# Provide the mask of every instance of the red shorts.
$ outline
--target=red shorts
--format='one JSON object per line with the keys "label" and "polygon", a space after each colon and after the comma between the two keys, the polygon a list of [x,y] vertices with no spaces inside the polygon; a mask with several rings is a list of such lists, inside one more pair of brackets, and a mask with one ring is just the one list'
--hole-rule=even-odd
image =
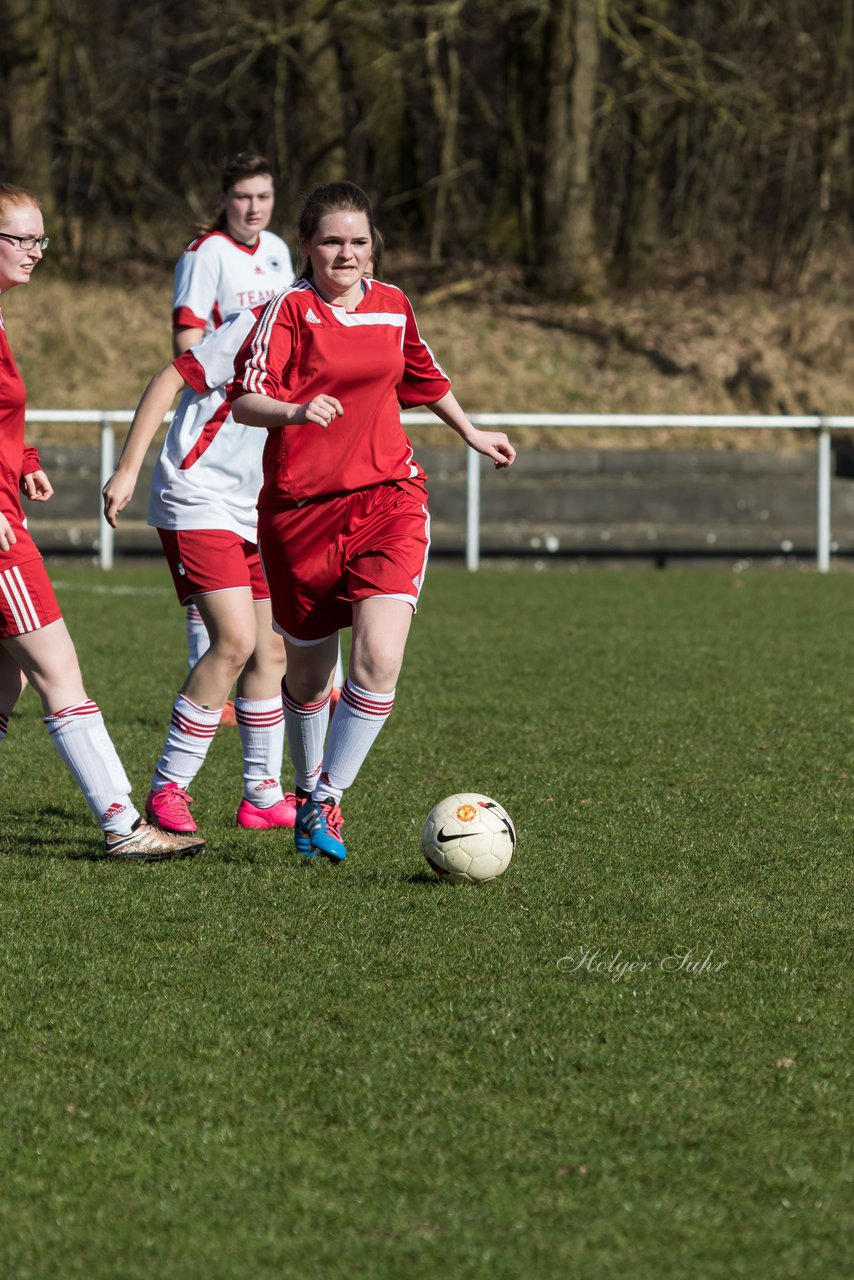
{"label": "red shorts", "polygon": [[61,618],[62,614],[46,570],[40,557],[2,569],[2,555],[0,555],[0,638],[6,638],[34,632]]}
{"label": "red shorts", "polygon": [[426,490],[420,480],[405,480],[273,511],[259,511],[259,545],[269,584],[275,629],[299,641],[320,640],[352,624],[352,603],[379,595],[405,599],[415,610],[425,574],[430,544],[430,530]]}
{"label": "red shorts", "polygon": [[194,597],[216,591],[240,587],[251,587],[253,600],[264,600],[270,598],[270,591],[265,578],[256,544],[242,539],[237,533],[221,530],[158,530],[161,542],[173,579],[179,601],[183,605],[190,603]]}

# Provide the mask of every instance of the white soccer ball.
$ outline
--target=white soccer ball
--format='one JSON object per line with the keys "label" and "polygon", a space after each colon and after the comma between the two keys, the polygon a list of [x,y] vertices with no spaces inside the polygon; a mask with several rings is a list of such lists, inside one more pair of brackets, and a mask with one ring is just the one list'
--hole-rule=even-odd
{"label": "white soccer ball", "polygon": [[422,850],[428,863],[439,878],[450,883],[484,883],[495,879],[505,871],[510,862],[516,846],[516,832],[512,821],[502,806],[488,797],[477,793],[460,793],[445,798],[432,809],[426,820],[421,837]]}

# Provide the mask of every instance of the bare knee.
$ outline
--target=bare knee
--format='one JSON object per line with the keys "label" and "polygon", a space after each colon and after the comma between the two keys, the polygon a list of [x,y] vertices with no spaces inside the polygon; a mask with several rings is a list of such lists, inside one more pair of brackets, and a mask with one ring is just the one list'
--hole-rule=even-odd
{"label": "bare knee", "polygon": [[396,685],[402,663],[402,653],[397,645],[374,641],[370,646],[360,646],[354,650],[350,660],[350,672],[355,682],[361,687],[374,692],[391,692]]}
{"label": "bare knee", "polygon": [[226,637],[219,637],[212,643],[208,652],[212,660],[217,662],[221,667],[233,673],[235,679],[252,656],[254,637],[244,638],[237,635],[230,635]]}
{"label": "bare knee", "polygon": [[331,690],[338,653],[337,635],[314,646],[293,646],[287,643],[287,667],[285,682],[289,696],[296,702],[302,705],[321,700]]}

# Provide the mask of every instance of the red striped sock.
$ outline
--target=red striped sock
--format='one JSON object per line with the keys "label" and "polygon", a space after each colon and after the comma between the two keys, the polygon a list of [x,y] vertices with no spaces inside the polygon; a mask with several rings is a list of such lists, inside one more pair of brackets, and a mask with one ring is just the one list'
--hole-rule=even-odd
{"label": "red striped sock", "polygon": [[220,722],[222,707],[213,710],[200,707],[180,692],[173,707],[171,721],[161,756],[157,764],[152,787],[157,790],[170,780],[186,790],[203,764]]}
{"label": "red striped sock", "polygon": [[379,694],[360,688],[349,679],[345,681],[332,723],[319,781],[314,790],[315,797],[328,796],[339,802],[343,791],[352,784],[379,733],[393,709],[395,692]]}
{"label": "red striped sock", "polygon": [[261,807],[270,807],[284,798],[280,781],[285,732],[283,706],[281,696],[270,699],[251,699],[236,697],[235,702],[235,714],[242,747],[244,798]]}
{"label": "red striped sock", "polygon": [[309,793],[313,790],[320,772],[323,751],[329,719],[329,696],[315,703],[301,704],[293,701],[284,682],[282,698],[287,741],[294,768],[296,786]]}
{"label": "red striped sock", "polygon": [[98,706],[90,699],[81,703],[64,708],[44,718],[52,743],[78,784],[88,805],[104,830],[127,835],[139,814],[130,801],[130,784],[105,725]]}

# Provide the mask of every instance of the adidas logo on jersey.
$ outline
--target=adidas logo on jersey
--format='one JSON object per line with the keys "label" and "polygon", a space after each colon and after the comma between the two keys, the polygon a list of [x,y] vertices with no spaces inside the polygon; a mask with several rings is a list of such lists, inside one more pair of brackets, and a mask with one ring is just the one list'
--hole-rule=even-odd
{"label": "adidas logo on jersey", "polygon": [[306,318],[309,323],[317,325],[322,323],[320,319],[316,315],[311,307],[309,307],[306,313]]}

